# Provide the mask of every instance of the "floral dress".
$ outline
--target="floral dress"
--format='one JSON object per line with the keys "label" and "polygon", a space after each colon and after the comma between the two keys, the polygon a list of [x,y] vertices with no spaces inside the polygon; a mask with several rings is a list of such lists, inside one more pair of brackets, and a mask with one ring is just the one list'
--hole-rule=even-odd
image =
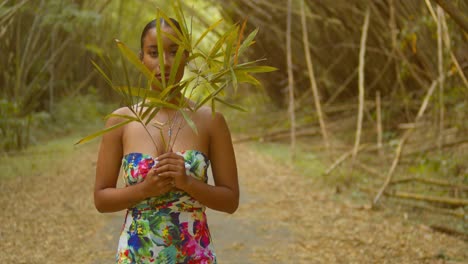
{"label": "floral dress", "polygon": [[[172,191],[161,196],[149,198],[128,209],[120,237],[116,259],[118,263],[216,263],[216,257],[213,250],[205,213],[205,206],[183,191]],[[149,171],[156,163],[153,157],[147,154],[137,153],[129,153],[123,157],[123,164],[124,176],[126,187],[143,181]],[[207,182],[207,169],[209,165],[209,159],[202,152],[195,150],[188,150],[177,154],[184,156],[186,166],[186,174],[198,180]]]}

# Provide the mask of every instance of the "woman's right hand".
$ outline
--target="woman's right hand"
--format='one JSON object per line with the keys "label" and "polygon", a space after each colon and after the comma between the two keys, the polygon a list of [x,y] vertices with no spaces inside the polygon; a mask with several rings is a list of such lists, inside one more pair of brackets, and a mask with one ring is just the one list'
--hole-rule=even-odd
{"label": "woman's right hand", "polygon": [[160,196],[170,191],[173,187],[173,179],[169,177],[160,177],[156,172],[156,170],[154,166],[147,174],[143,182],[142,181],[143,186],[143,190],[145,194],[146,197],[153,197]]}

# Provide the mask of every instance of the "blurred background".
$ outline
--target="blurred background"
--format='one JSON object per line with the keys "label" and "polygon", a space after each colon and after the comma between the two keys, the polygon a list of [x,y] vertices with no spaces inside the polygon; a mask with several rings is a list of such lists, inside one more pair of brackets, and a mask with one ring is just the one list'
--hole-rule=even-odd
{"label": "blurred background", "polygon": [[[396,0],[374,1],[361,0],[299,1],[240,0],[236,1],[193,0],[181,2],[193,35],[198,35],[221,17],[225,21],[202,44],[208,47],[213,44],[212,39],[234,24],[247,20],[246,33],[259,29],[255,44],[251,46],[246,60],[267,59],[262,64],[277,67],[278,71],[259,75],[263,89],[244,85],[236,93],[228,90],[229,101],[247,108],[247,112],[221,108],[229,123],[236,146],[245,145],[279,164],[284,164],[305,178],[362,207],[378,208],[382,203],[433,229],[467,239],[468,179],[468,19],[468,2],[460,0]],[[5,189],[23,184],[10,182],[15,176],[48,169],[63,155],[74,155],[70,145],[103,125],[103,117],[121,104],[121,98],[106,83],[92,65],[91,60],[116,74],[122,69],[122,61],[113,39],[121,40],[137,53],[142,29],[155,15],[157,6],[170,13],[170,1],[78,0],[63,1],[59,0],[2,0],[0,4],[0,175],[2,200],[8,208],[13,196],[5,195]],[[118,80],[121,76],[114,74],[111,78]]]}

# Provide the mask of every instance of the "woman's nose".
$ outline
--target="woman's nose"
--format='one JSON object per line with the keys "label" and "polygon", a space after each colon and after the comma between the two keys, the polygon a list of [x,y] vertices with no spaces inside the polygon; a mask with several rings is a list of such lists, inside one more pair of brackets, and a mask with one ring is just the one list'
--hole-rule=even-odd
{"label": "woman's nose", "polygon": [[170,57],[170,54],[164,54],[163,59],[164,65],[166,68],[171,66],[172,65],[172,61]]}

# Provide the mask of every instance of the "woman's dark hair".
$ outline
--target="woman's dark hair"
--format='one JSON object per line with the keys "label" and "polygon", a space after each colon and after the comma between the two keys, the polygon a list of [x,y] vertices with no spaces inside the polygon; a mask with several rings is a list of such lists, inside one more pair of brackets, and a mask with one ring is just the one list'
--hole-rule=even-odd
{"label": "woman's dark hair", "polygon": [[[150,21],[144,28],[142,32],[140,41],[141,45],[141,50],[143,50],[143,46],[144,38],[149,30],[156,27],[156,24],[157,20],[155,19],[151,21]],[[180,33],[182,33],[181,27],[177,20],[173,19],[174,18],[169,18],[171,21],[175,26]],[[167,26],[165,27],[171,27],[169,23],[165,20],[162,18],[160,18],[161,27]]]}

